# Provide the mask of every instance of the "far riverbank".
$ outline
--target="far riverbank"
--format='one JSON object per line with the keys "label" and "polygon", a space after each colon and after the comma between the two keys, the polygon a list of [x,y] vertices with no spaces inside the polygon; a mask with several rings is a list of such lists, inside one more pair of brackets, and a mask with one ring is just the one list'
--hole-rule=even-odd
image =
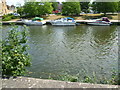
{"label": "far riverbank", "polygon": [[[50,24],[50,20],[55,20],[61,18],[70,17],[74,18],[77,23],[83,24],[87,24],[87,23],[90,19],[92,23],[92,19],[97,19],[103,16],[101,15],[103,14],[82,14],[79,16],[68,16],[58,15],[52,14],[48,16],[42,16],[43,19],[44,17],[44,21],[48,22],[45,24]],[[111,14],[107,15],[109,19],[112,23],[114,25],[120,25],[120,17],[119,19],[120,15],[120,14]],[[9,25],[11,23],[15,23],[17,25],[23,25],[23,21],[22,23],[21,19],[13,19],[9,21],[2,21],[2,24],[5,25]],[[33,19],[31,18],[25,18],[28,19]]]}

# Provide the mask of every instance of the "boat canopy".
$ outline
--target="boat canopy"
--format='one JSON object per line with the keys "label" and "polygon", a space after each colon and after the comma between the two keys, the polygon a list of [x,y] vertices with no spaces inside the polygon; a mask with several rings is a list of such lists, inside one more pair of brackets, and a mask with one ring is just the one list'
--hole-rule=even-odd
{"label": "boat canopy", "polygon": [[74,20],[74,19],[70,17],[66,17],[65,19],[67,19]]}
{"label": "boat canopy", "polygon": [[38,20],[42,21],[43,19],[44,18],[36,17],[32,19],[34,21]]}
{"label": "boat canopy", "polygon": [[69,17],[63,18],[65,20],[72,20],[72,22],[75,22],[73,18]]}
{"label": "boat canopy", "polygon": [[106,17],[102,17],[102,21],[110,22],[108,18]]}

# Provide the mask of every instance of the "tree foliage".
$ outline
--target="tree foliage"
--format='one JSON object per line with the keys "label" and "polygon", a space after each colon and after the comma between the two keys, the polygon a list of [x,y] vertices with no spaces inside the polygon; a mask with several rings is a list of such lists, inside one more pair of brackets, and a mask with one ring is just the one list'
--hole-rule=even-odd
{"label": "tree foliage", "polygon": [[17,13],[20,13],[18,14],[23,15],[24,13],[23,12],[24,8],[22,7],[17,7]]}
{"label": "tree foliage", "polygon": [[105,14],[108,12],[112,12],[112,13],[117,11],[118,7],[118,4],[115,2],[94,2],[93,4],[93,8],[94,12],[101,12]]}
{"label": "tree foliage", "polygon": [[120,0],[118,3],[118,12],[120,12]]}
{"label": "tree foliage", "polygon": [[24,11],[23,9],[24,14],[28,15],[26,16],[31,16],[31,17],[35,16],[39,16],[48,14],[52,13],[53,10],[52,3],[48,2],[26,2],[24,6]]}
{"label": "tree foliage", "polygon": [[81,11],[80,4],[79,2],[63,2],[62,11],[63,14],[66,15],[79,15]]}
{"label": "tree foliage", "polygon": [[29,54],[27,52],[27,48],[28,46],[26,45],[27,41],[27,36],[28,34],[26,28],[25,28],[22,30],[18,30],[18,29],[17,25],[16,27],[14,27],[9,31],[8,36],[5,40],[2,41],[2,77],[17,76],[19,76],[25,74],[26,69],[24,68],[31,65],[30,60]]}
{"label": "tree foliage", "polygon": [[80,2],[81,7],[81,11],[85,12],[86,14],[89,10],[88,11],[89,7],[89,2]]}
{"label": "tree foliage", "polygon": [[52,6],[54,11],[58,9],[58,3],[60,2],[52,2]]}

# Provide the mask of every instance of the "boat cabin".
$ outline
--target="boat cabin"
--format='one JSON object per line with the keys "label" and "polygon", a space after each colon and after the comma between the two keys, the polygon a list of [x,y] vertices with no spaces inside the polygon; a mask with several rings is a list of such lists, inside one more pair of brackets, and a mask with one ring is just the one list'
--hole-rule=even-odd
{"label": "boat cabin", "polygon": [[73,18],[69,17],[65,18],[64,19],[64,20],[71,21],[71,22],[75,22]]}
{"label": "boat cabin", "polygon": [[44,19],[42,18],[36,17],[31,20],[33,21],[42,21]]}
{"label": "boat cabin", "polygon": [[103,21],[110,22],[108,18],[107,17],[103,17],[102,20]]}

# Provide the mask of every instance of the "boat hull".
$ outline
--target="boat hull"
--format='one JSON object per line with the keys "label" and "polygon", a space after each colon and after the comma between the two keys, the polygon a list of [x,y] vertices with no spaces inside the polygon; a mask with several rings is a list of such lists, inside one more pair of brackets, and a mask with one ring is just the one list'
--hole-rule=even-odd
{"label": "boat hull", "polygon": [[73,26],[77,24],[74,22],[51,22],[52,25],[57,26]]}
{"label": "boat hull", "polygon": [[22,22],[26,25],[34,25],[38,26],[46,24],[46,22],[42,21],[41,22],[37,21],[26,20]]}
{"label": "boat hull", "polygon": [[91,25],[102,26],[108,26],[112,24],[108,23],[98,23],[90,22],[86,24]]}

